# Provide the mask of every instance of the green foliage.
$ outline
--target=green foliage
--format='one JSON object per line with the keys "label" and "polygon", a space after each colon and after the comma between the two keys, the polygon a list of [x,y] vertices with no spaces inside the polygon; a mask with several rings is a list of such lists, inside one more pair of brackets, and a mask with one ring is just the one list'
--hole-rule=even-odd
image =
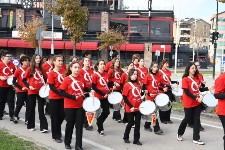
{"label": "green foliage", "polygon": [[88,11],[87,7],[81,6],[81,1],[79,0],[54,0],[56,1],[56,5],[52,7],[52,5],[49,1],[46,5],[50,11],[59,16],[63,17],[63,20],[62,25],[64,25],[67,30],[67,34],[70,35],[71,35],[71,40],[76,42],[80,42],[82,39],[83,35],[85,35],[85,31],[87,27],[88,17],[89,14]]}

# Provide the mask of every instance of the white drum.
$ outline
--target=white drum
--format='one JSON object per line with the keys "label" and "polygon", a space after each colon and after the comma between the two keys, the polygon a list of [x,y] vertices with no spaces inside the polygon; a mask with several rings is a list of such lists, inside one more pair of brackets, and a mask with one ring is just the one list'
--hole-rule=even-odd
{"label": "white drum", "polygon": [[174,88],[172,91],[172,92],[174,95],[179,97],[182,96],[183,92],[184,91],[180,88],[176,89],[178,88]]}
{"label": "white drum", "polygon": [[85,99],[83,103],[83,107],[85,111],[89,112],[93,112],[97,111],[100,107],[100,102],[98,98],[94,97],[89,97]]}
{"label": "white drum", "polygon": [[149,115],[155,111],[156,107],[154,102],[147,100],[149,101],[142,102],[139,107],[139,111],[144,115]]}
{"label": "white drum", "polygon": [[204,110],[207,114],[208,113],[212,112],[217,105],[218,104],[218,100],[216,99],[212,93],[208,93],[203,97],[203,101],[202,102],[206,105],[206,109]]}
{"label": "white drum", "polygon": [[168,95],[164,94],[160,94],[158,95],[157,95],[155,100],[156,104],[159,109],[159,110],[164,111],[168,111],[171,107],[171,103],[169,99]]}
{"label": "white drum", "polygon": [[13,85],[13,76],[9,76],[7,80],[7,84],[9,85]]}
{"label": "white drum", "polygon": [[46,84],[42,86],[39,91],[39,96],[42,98],[47,98],[49,95],[50,88],[49,85]]}
{"label": "white drum", "polygon": [[111,92],[108,97],[108,100],[110,104],[117,104],[121,102],[123,98],[121,93],[117,92]]}

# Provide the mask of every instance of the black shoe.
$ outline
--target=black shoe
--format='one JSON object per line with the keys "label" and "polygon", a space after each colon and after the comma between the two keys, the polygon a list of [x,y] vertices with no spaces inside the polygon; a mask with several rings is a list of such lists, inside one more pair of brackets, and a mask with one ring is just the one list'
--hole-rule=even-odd
{"label": "black shoe", "polygon": [[2,113],[5,115],[9,115],[9,113],[5,111]]}
{"label": "black shoe", "polygon": [[56,138],[55,141],[57,143],[62,143],[62,139],[58,138]]}
{"label": "black shoe", "polygon": [[161,135],[163,134],[163,130],[159,129],[160,130],[154,132],[156,133],[154,134]]}
{"label": "black shoe", "polygon": [[200,131],[204,131],[204,129],[201,125],[199,129]]}
{"label": "black shoe", "polygon": [[16,125],[18,122],[18,117],[14,117],[13,123],[14,122]]}
{"label": "black shoe", "polygon": [[65,148],[67,149],[71,149],[73,148],[69,145],[65,145]]}
{"label": "black shoe", "polygon": [[125,144],[126,143],[130,143],[129,139],[124,139]]}
{"label": "black shoe", "polygon": [[174,123],[170,120],[166,122],[169,124],[173,124]]}
{"label": "black shoe", "polygon": [[85,150],[81,147],[83,146],[79,146],[74,149],[76,150]]}
{"label": "black shoe", "polygon": [[149,128],[144,127],[145,131],[152,132],[152,128],[151,127]]}
{"label": "black shoe", "polygon": [[10,117],[10,121],[14,121],[14,117]]}
{"label": "black shoe", "polygon": [[117,123],[122,123],[122,121],[123,120],[119,119],[115,121],[117,121]]}
{"label": "black shoe", "polygon": [[84,128],[87,130],[93,130],[93,126],[88,126]]}
{"label": "black shoe", "polygon": [[161,121],[162,123],[167,124],[167,121]]}
{"label": "black shoe", "polygon": [[139,141],[134,141],[133,144],[140,145],[141,147],[142,143]]}

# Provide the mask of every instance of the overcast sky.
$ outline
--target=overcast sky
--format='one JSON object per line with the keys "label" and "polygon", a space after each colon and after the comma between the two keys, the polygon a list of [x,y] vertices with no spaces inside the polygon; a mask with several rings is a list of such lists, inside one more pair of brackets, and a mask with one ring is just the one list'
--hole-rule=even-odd
{"label": "overcast sky", "polygon": [[[174,7],[175,17],[182,18],[190,17],[197,18],[197,19],[200,18],[205,20],[209,22],[211,17],[215,12],[216,14],[216,0],[152,0],[152,5],[153,9],[159,10],[173,10]],[[124,4],[130,8],[128,9],[148,9],[148,0],[124,0]],[[225,11],[225,3],[219,3],[219,12]],[[179,4],[180,2],[180,6]]]}

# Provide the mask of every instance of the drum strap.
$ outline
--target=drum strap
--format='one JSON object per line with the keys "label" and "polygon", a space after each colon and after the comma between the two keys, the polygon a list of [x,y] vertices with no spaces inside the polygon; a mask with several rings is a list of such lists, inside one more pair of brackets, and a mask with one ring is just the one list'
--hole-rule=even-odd
{"label": "drum strap", "polygon": [[132,84],[134,83],[128,82],[133,89],[137,89],[136,90],[137,91],[139,96],[141,97],[141,92],[136,88],[138,87],[136,87]]}
{"label": "drum strap", "polygon": [[24,75],[25,71],[21,66],[20,68],[22,72],[21,76],[22,80],[24,78],[23,73]]}
{"label": "drum strap", "polygon": [[57,73],[59,77],[60,75],[62,78],[63,79],[64,79],[61,73],[60,74],[57,70],[53,69],[53,71]]}
{"label": "drum strap", "polygon": [[35,70],[36,72],[40,78],[43,84],[45,84],[45,83],[44,79],[42,75],[41,76],[39,72],[36,68]]}
{"label": "drum strap", "polygon": [[196,84],[196,80],[195,82],[190,76],[187,77],[191,80],[192,80],[193,83],[198,87],[199,87],[197,83]]}
{"label": "drum strap", "polygon": [[100,81],[102,78],[102,82],[103,81],[105,86],[106,86],[109,91],[110,91],[106,82],[102,76],[97,72],[94,72],[100,77]]}
{"label": "drum strap", "polygon": [[82,68],[87,75],[89,79],[89,81],[93,82],[92,81],[92,80],[89,74],[86,70]]}
{"label": "drum strap", "polygon": [[69,76],[71,79],[76,85],[80,91],[83,96],[84,96],[84,94],[80,86],[76,80],[70,75]]}
{"label": "drum strap", "polygon": [[165,76],[166,81],[170,83],[171,86],[171,83],[167,75],[160,69],[159,71],[164,75],[162,76]]}
{"label": "drum strap", "polygon": [[145,75],[145,74],[140,68],[136,68],[139,72],[140,70],[140,73]]}

